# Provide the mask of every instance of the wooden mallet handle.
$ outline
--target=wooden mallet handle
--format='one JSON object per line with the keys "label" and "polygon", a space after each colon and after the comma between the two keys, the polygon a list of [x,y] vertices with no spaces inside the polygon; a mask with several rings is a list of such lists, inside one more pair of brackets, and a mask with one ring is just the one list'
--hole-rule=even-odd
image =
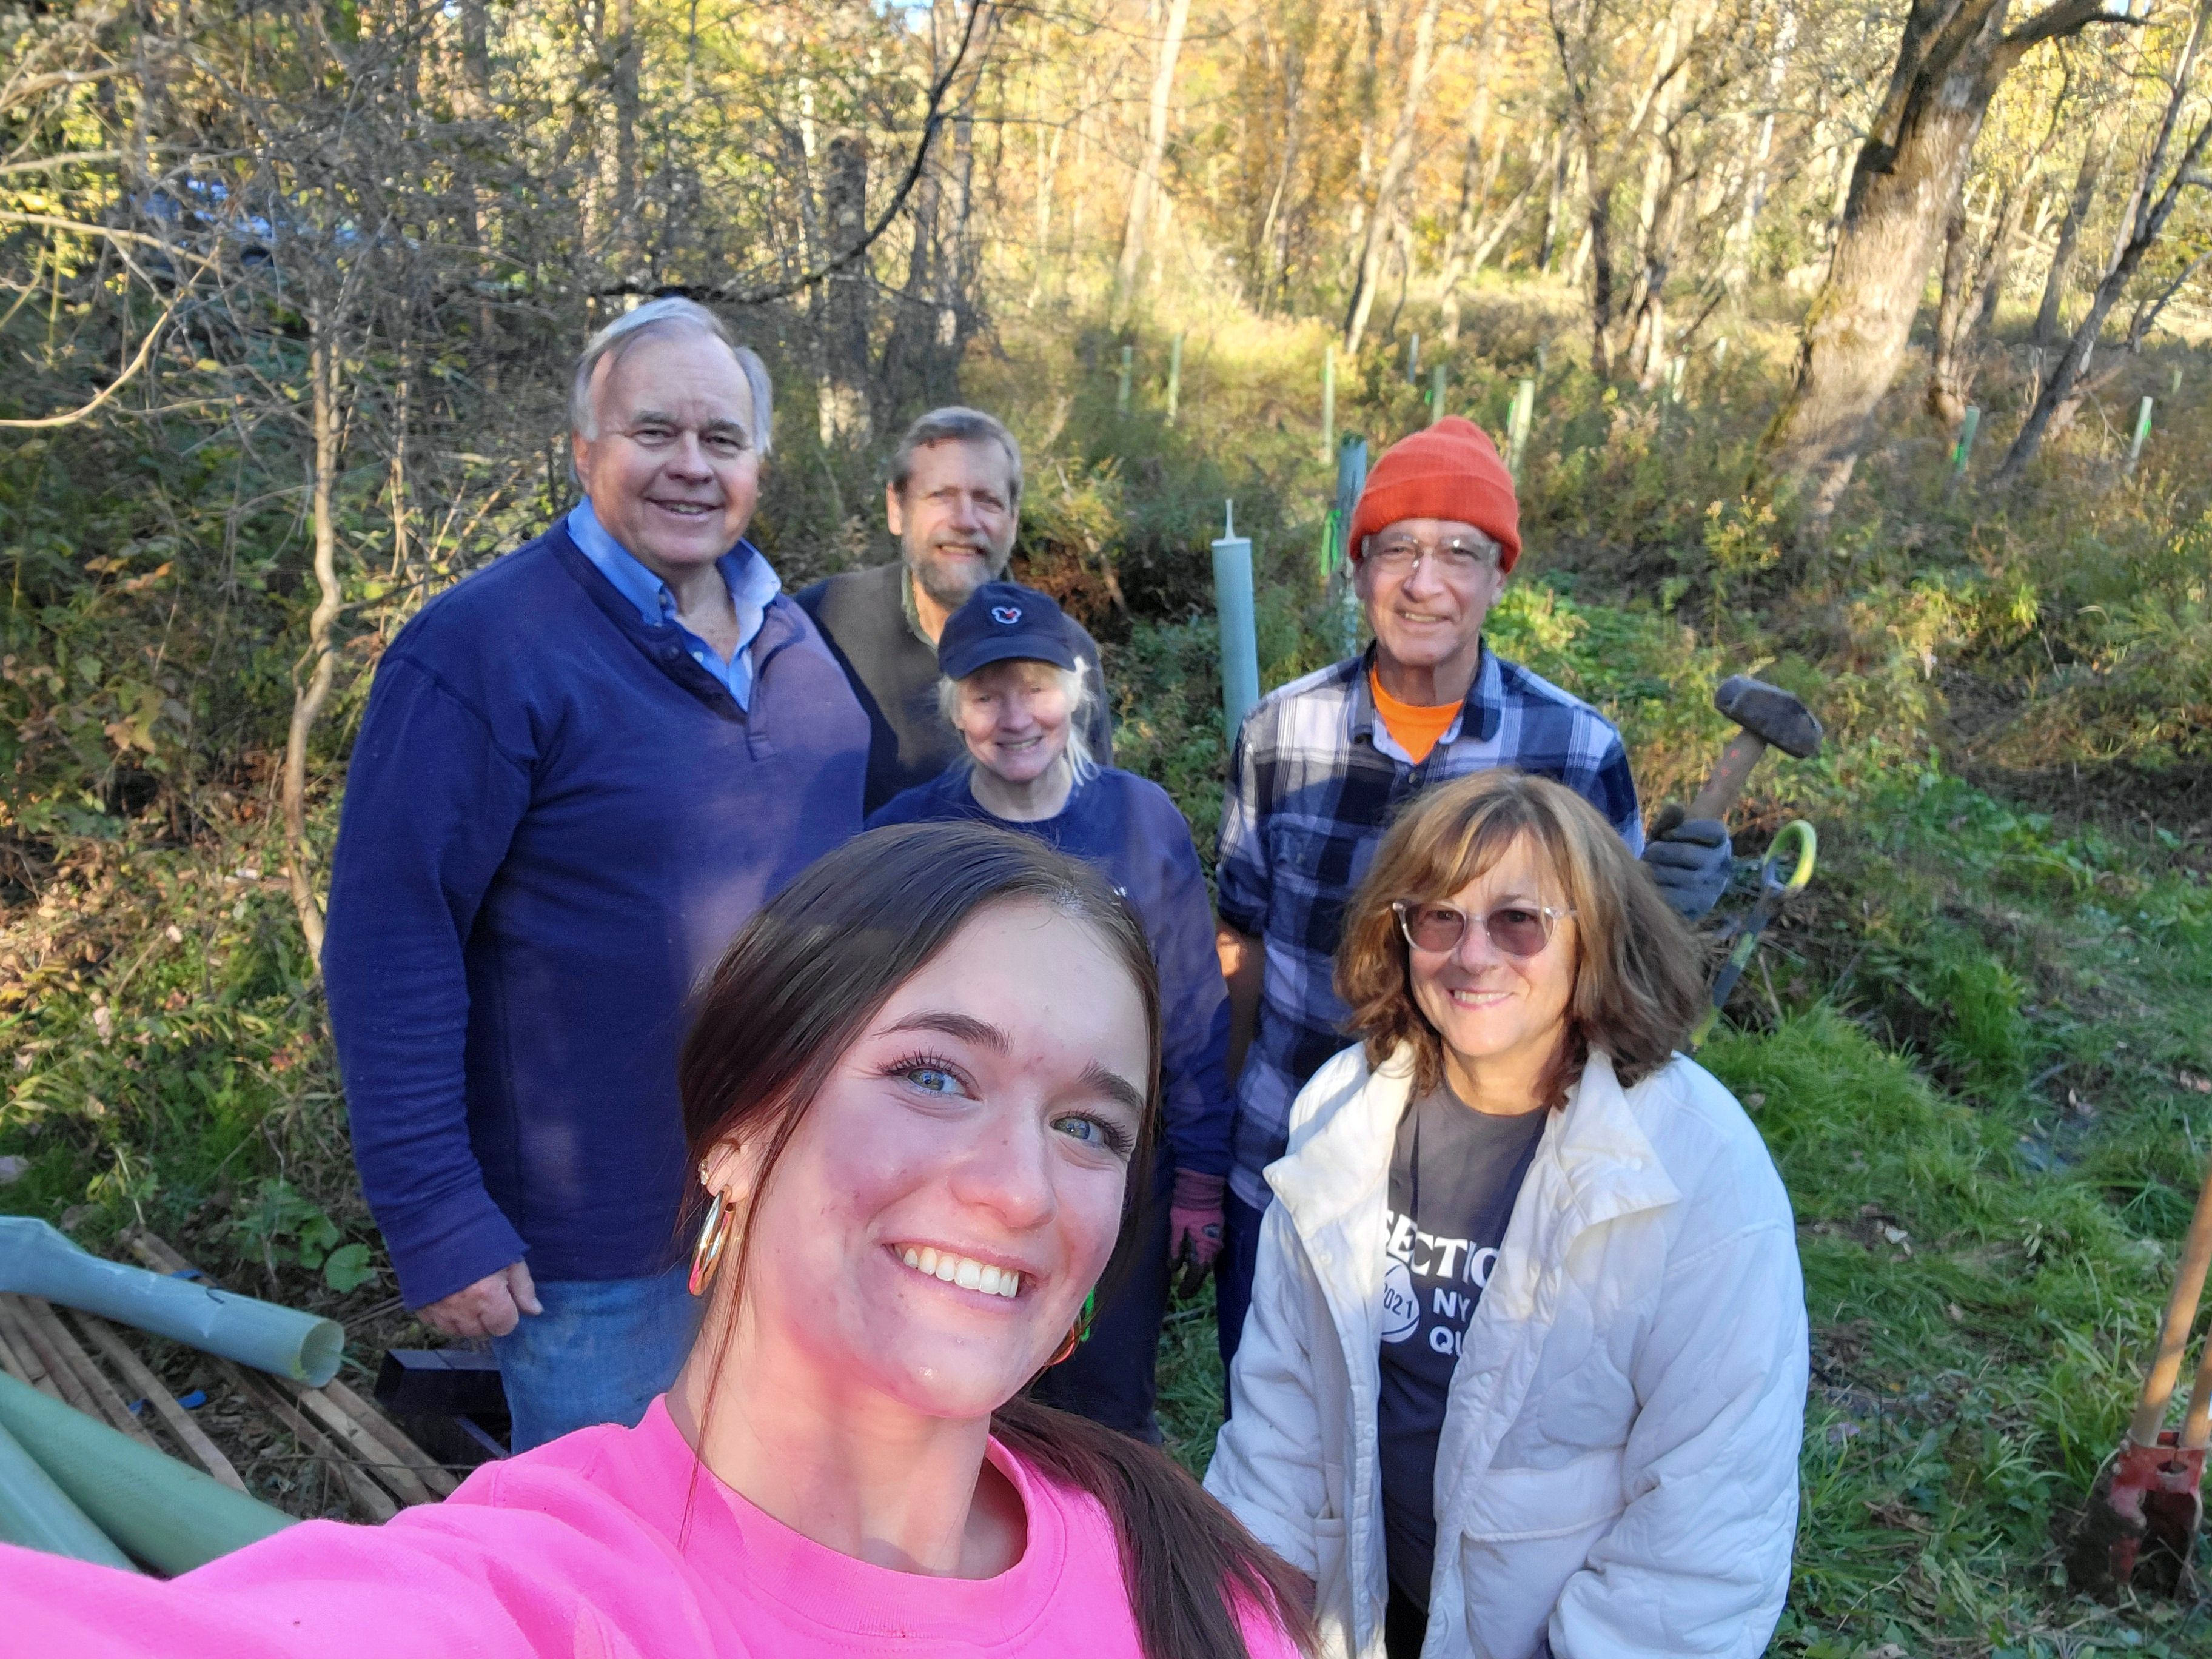
{"label": "wooden mallet handle", "polygon": [[2177,1269],[2174,1286],[2161,1323],[2158,1346],[2128,1431],[2130,1439],[2140,1446],[2154,1446],[2179,1375],[2183,1352],[2212,1259],[2212,1162],[2209,1164]]}
{"label": "wooden mallet handle", "polygon": [[1739,730],[1725,746],[1719,759],[1703,787],[1686,809],[1686,819],[1723,819],[1738,797],[1752,771],[1769,746],[1765,739],[1747,730]]}

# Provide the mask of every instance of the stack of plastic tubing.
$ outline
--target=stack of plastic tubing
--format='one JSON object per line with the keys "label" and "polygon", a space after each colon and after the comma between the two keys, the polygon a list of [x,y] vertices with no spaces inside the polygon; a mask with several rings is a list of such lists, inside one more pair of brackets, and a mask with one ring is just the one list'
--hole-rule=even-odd
{"label": "stack of plastic tubing", "polygon": [[329,1382],[337,1371],[343,1343],[343,1327],[328,1319],[92,1255],[49,1224],[34,1218],[0,1216],[0,1291],[34,1296],[108,1318],[315,1388]]}
{"label": "stack of plastic tubing", "polygon": [[0,1429],[0,1541],[108,1566],[130,1569],[130,1561],[52,1480],[13,1436]]}
{"label": "stack of plastic tubing", "polygon": [[[0,1431],[14,1440],[88,1523],[135,1559],[167,1576],[185,1572],[296,1523],[295,1518],[222,1484],[199,1470],[162,1454],[5,1374],[0,1374]],[[9,1485],[0,1474],[0,1490]]]}

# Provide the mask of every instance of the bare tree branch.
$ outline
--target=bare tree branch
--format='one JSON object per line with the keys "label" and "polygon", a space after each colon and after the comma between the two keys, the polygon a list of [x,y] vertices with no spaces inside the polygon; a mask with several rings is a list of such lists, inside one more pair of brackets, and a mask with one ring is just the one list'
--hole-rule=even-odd
{"label": "bare tree branch", "polygon": [[2002,46],[2022,52],[2045,41],[2074,33],[2093,23],[2106,23],[2139,27],[2148,22],[2148,9],[2141,17],[2131,11],[2115,13],[2107,9],[2106,0],[2063,0],[2004,35]]}
{"label": "bare tree branch", "polygon": [[32,418],[0,418],[0,429],[42,429],[66,426],[85,419],[107,403],[144,367],[164,326],[171,320],[185,296],[180,294],[155,322],[141,343],[138,351],[120,374],[88,402],[76,410],[60,415]]}
{"label": "bare tree branch", "polygon": [[897,218],[922,175],[935,135],[948,117],[944,106],[951,88],[959,76],[975,34],[977,20],[994,0],[972,0],[958,45],[943,73],[930,88],[921,135],[910,163],[888,204],[851,246],[830,257],[821,265],[780,283],[753,289],[738,289],[730,285],[646,284],[627,282],[597,288],[592,292],[605,298],[635,295],[650,297],[678,296],[740,306],[759,305],[789,296],[813,286],[859,261]]}

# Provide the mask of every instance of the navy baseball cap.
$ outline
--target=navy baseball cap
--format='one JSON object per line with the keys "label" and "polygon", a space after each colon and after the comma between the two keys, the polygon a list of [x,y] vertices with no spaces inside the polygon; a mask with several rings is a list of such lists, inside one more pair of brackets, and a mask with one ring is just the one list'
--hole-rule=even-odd
{"label": "navy baseball cap", "polygon": [[938,644],[940,672],[956,682],[993,663],[1011,659],[1038,659],[1071,671],[1079,665],[1063,612],[1050,596],[1012,581],[992,581],[980,586],[945,619]]}

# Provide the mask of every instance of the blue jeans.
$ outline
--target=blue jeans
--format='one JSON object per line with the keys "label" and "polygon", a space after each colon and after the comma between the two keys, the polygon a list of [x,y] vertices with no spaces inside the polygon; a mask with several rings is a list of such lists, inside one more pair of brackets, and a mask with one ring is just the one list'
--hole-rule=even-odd
{"label": "blue jeans", "polygon": [[635,1427],[654,1397],[669,1388],[690,1348],[702,1304],[687,1293],[688,1264],[654,1277],[627,1279],[540,1282],[535,1286],[544,1313],[523,1316],[514,1333],[493,1341],[512,1419],[511,1450],[519,1453],[580,1428],[608,1422]]}

